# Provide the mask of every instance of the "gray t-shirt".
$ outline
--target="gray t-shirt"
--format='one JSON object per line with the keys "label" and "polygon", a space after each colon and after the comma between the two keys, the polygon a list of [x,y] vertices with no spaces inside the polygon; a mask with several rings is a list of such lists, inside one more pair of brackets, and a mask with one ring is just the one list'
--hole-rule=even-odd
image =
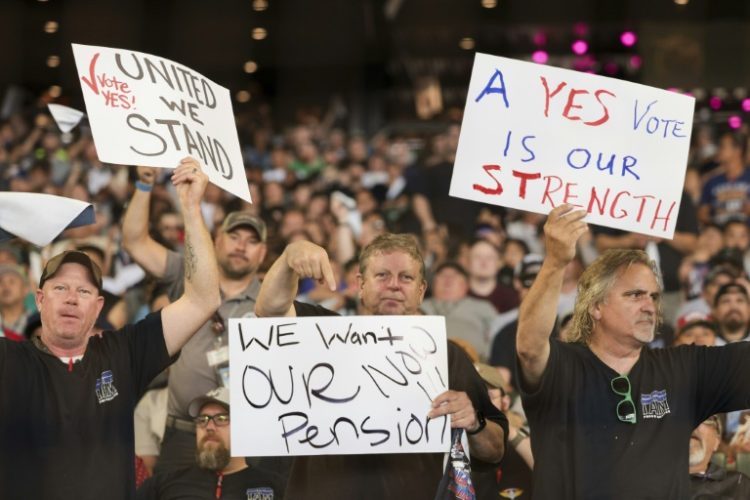
{"label": "gray t-shirt", "polygon": [[[218,312],[224,322],[224,332],[219,334],[213,329],[214,320],[210,318],[184,346],[178,359],[170,368],[168,387],[168,414],[185,419],[190,419],[186,408],[193,399],[223,384],[219,369],[223,364],[226,368],[226,362],[213,366],[209,365],[209,354],[218,355],[217,349],[225,348],[228,344],[228,318],[255,317],[254,310],[256,298],[261,284],[256,277],[241,294],[230,299],[223,299]],[[167,293],[171,301],[178,299],[184,291],[184,272],[183,257],[178,253],[169,251],[167,259],[166,272],[161,282],[167,285]]]}
{"label": "gray t-shirt", "polygon": [[455,303],[440,301],[430,298],[423,301],[421,308],[424,313],[431,315],[443,315],[446,320],[446,331],[448,338],[459,338],[470,342],[477,351],[482,361],[486,361],[489,355],[491,327],[493,321],[498,315],[494,307],[487,301],[470,297],[466,297]]}

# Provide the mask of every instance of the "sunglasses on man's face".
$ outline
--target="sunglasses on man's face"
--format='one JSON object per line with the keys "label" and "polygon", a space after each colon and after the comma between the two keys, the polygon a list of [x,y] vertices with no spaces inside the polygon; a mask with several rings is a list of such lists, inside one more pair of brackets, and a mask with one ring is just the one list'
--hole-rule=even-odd
{"label": "sunglasses on man's face", "polygon": [[637,420],[636,408],[631,395],[631,385],[628,377],[623,375],[624,376],[618,376],[611,380],[611,387],[614,393],[624,398],[617,404],[616,411],[619,420],[626,423],[635,424]]}

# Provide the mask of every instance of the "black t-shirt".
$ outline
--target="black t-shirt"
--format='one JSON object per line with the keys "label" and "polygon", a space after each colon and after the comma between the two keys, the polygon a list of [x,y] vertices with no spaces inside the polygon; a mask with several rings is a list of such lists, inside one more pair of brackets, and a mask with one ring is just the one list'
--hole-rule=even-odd
{"label": "black t-shirt", "polygon": [[[286,491],[286,499],[323,499],[342,498],[359,500],[404,499],[414,500],[434,498],[443,473],[443,453],[409,453],[405,454],[337,455],[304,456],[295,457]],[[455,344],[448,342],[449,389],[467,392],[476,409],[484,414],[486,419],[499,423],[507,436],[507,418],[491,403],[484,383],[464,352]],[[295,302],[297,316],[331,316],[336,314],[322,307]],[[472,467],[489,467],[486,463],[472,459]]]}
{"label": "black t-shirt", "polygon": [[619,375],[604,363],[586,346],[552,340],[549,361],[539,386],[533,394],[522,390],[523,404],[530,424],[535,465],[533,486],[535,498],[632,500],[645,499],[682,499],[690,497],[688,466],[688,444],[692,430],[710,415],[750,407],[750,343],[742,342],[723,347],[682,346],[677,348],[644,350],[628,375],[637,415],[637,424],[621,422],[616,415],[616,406],[623,398],[612,391],[611,380]]}
{"label": "black t-shirt", "polygon": [[153,313],[137,324],[90,338],[83,359],[72,366],[72,370],[55,356],[42,351],[31,342],[16,343],[0,339],[0,467],[0,498],[7,499],[113,500],[133,498],[135,493],[133,417],[134,407],[151,380],[169,364],[170,360],[164,340],[160,313]]}
{"label": "black t-shirt", "polygon": [[471,474],[475,489],[477,500],[497,500],[501,498],[527,499],[531,497],[532,489],[532,471],[524,460],[512,446],[507,446],[501,465],[487,470],[473,470]]}
{"label": "black t-shirt", "polygon": [[[200,468],[196,465],[191,467],[164,474],[154,476],[146,480],[137,492],[137,500],[212,500],[216,498],[217,486],[219,477],[216,472]],[[281,476],[272,472],[259,467],[248,467],[240,471],[221,477],[221,500],[278,500],[284,498],[284,482]]]}

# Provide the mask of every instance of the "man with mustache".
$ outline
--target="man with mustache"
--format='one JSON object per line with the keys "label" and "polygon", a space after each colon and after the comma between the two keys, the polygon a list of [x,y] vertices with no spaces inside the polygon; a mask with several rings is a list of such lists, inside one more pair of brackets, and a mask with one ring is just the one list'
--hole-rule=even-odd
{"label": "man with mustache", "polygon": [[[443,470],[443,453],[415,453],[407,454],[330,455],[294,457],[286,493],[288,499],[311,499],[350,498],[359,500],[401,498],[414,500],[435,498]],[[377,237],[363,249],[360,256],[358,277],[360,309],[361,315],[418,315],[426,290],[425,265],[415,237],[410,235],[386,233]],[[448,390],[434,398],[432,408],[426,415],[431,419],[451,415],[451,427],[465,429],[472,460],[485,465],[499,462],[503,455],[508,426],[507,419],[490,401],[485,385],[468,358],[456,344],[448,342]],[[331,290],[336,290],[336,280],[326,250],[308,241],[298,241],[288,245],[269,270],[263,282],[256,306],[257,316],[331,316],[336,314],[324,308],[295,301],[299,279],[309,277],[325,282]]]}
{"label": "man with mustache", "polygon": [[743,499],[750,498],[750,478],[737,471],[729,471],[725,468],[712,462],[712,457],[720,445],[722,432],[721,421],[715,414],[696,427],[690,438],[689,451],[689,465],[691,492],[690,498],[698,500],[723,498],[728,499]]}
{"label": "man with mustache", "polygon": [[188,411],[196,426],[194,464],[189,467],[151,477],[138,489],[137,500],[176,500],[190,498],[220,498],[224,500],[244,500],[248,498],[270,500],[284,498],[284,482],[281,476],[260,467],[249,467],[244,457],[232,457],[230,443],[231,430],[229,388],[220,387],[195,399],[188,406]]}
{"label": "man with mustache", "polygon": [[517,344],[520,390],[533,437],[535,463],[533,488],[535,498],[581,499],[690,498],[687,446],[692,430],[712,414],[741,409],[750,405],[750,343],[740,342],[721,347],[686,346],[648,350],[660,319],[661,291],[653,263],[644,251],[632,249],[606,250],[581,275],[568,343],[551,339],[565,267],[575,256],[578,239],[587,232],[586,212],[566,203],[551,211],[544,227],[547,254],[537,277],[520,309]]}
{"label": "man with mustache", "polygon": [[733,282],[721,286],[715,296],[712,315],[719,324],[719,336],[716,340],[716,345],[723,345],[734,342],[749,340],[748,333],[750,325],[750,301],[746,288],[738,283]]}
{"label": "man with mustache", "polygon": [[[158,473],[190,465],[193,459],[195,426],[187,411],[188,404],[195,398],[219,386],[227,385],[228,369],[227,319],[232,318],[252,317],[260,284],[255,274],[266,256],[266,225],[261,219],[247,211],[237,211],[227,215],[222,224],[215,232],[214,248],[219,269],[219,279],[222,301],[220,308],[209,321],[205,323],[183,349],[180,357],[170,368],[168,387],[168,416],[160,453],[155,469]],[[179,254],[169,250],[150,237],[148,229],[149,208],[156,170],[148,167],[138,167],[138,181],[123,222],[123,245],[136,262],[166,286],[170,300],[179,296],[184,268]]]}
{"label": "man with mustache", "polygon": [[175,170],[172,178],[183,212],[187,215],[184,293],[172,303],[135,324],[101,335],[95,334],[94,324],[103,306],[101,269],[82,251],[66,251],[52,258],[45,265],[36,294],[36,302],[41,318],[41,334],[29,342],[10,342],[0,338],[0,499],[133,499],[135,494],[133,410],[136,404],[155,375],[164,370],[187,341],[219,306],[219,282],[210,237],[200,212],[200,203],[208,178],[196,160],[186,157]]}

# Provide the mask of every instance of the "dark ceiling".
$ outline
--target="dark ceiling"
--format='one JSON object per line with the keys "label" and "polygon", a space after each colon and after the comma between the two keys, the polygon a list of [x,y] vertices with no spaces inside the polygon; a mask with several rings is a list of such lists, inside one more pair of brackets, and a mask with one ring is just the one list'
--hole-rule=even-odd
{"label": "dark ceiling", "polygon": [[[80,88],[76,77],[70,43],[120,47],[156,54],[190,66],[234,92],[248,89],[254,100],[270,101],[276,109],[289,110],[301,104],[326,104],[334,93],[351,102],[360,102],[360,109],[379,108],[381,114],[397,115],[407,107],[412,114],[414,81],[424,73],[439,78],[447,104],[461,103],[470,72],[473,51],[459,48],[461,38],[472,37],[477,51],[527,59],[535,48],[534,33],[545,33],[552,64],[568,65],[576,29],[585,31],[592,52],[600,61],[611,60],[621,65],[617,76],[656,85],[694,86],[737,85],[750,77],[749,2],[741,0],[691,0],[685,5],[678,5],[672,0],[498,0],[494,8],[483,8],[481,0],[268,0],[265,11],[254,10],[255,0],[66,0],[6,0],[0,1],[2,88],[15,84],[37,91],[59,84],[67,102],[80,103]],[[639,43],[631,50],[620,46],[619,35],[626,28],[639,33]],[[623,59],[637,53],[643,56],[644,66],[640,71],[625,73]],[[259,26],[269,31],[265,40],[254,40],[250,33]],[[244,73],[243,64],[250,59],[259,65],[254,74]],[[50,34],[43,32],[46,21],[58,21],[58,31]],[[59,55],[59,67],[47,67],[49,55]]]}

